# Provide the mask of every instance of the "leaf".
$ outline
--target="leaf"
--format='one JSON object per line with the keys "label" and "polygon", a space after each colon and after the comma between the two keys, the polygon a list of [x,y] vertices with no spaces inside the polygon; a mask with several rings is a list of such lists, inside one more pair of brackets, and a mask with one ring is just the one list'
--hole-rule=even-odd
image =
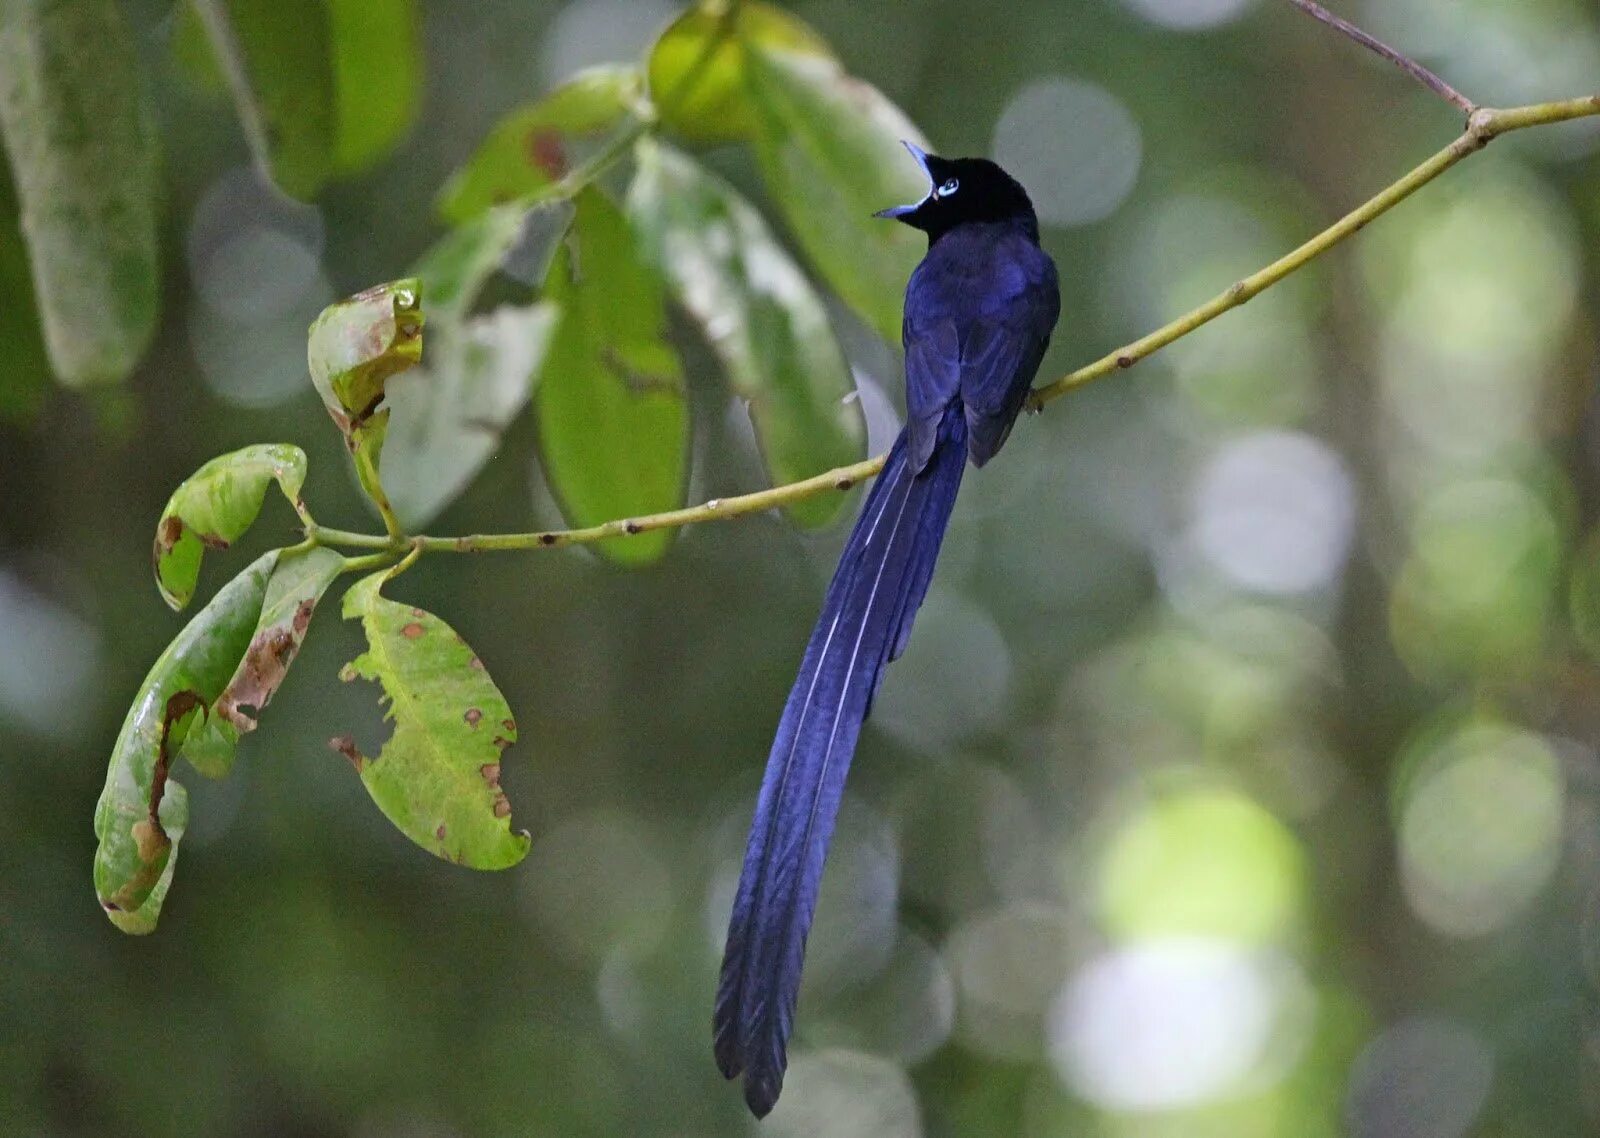
{"label": "leaf", "polygon": [[310,375],[330,414],[348,438],[378,411],[388,378],[415,365],[422,356],[423,318],[420,281],[414,277],[379,285],[326,307],[313,323],[309,332],[308,361]]}
{"label": "leaf", "polygon": [[436,856],[477,869],[503,869],[519,862],[530,847],[528,834],[510,830],[510,805],[499,785],[501,754],[517,737],[510,708],[471,648],[446,624],[433,614],[383,598],[379,590],[394,571],[385,569],[363,579],[345,593],[343,617],[361,620],[369,648],[341,671],[342,680],[367,679],[381,684],[395,730],[374,759],[361,754],[348,736],[333,740],[333,746],[351,760],[377,806],[406,836]]}
{"label": "leaf", "polygon": [[639,96],[641,81],[637,68],[609,64],[583,70],[539,100],[509,113],[496,125],[471,159],[451,177],[438,197],[438,211],[447,220],[458,223],[472,219],[492,207],[528,195],[556,182],[573,164],[573,143],[605,134],[619,122]]}
{"label": "leaf", "polygon": [[95,811],[94,828],[99,842],[94,861],[94,882],[100,902],[114,924],[128,933],[147,933],[154,928],[175,867],[177,843],[187,822],[187,802],[181,786],[169,778],[171,764],[189,729],[222,690],[247,649],[278,554],[273,550],[252,563],[194,616],[153,665],[127,715],[111,755],[107,779]]}
{"label": "leaf", "polygon": [[529,210],[514,206],[496,207],[446,236],[425,255],[414,270],[430,297],[428,362],[389,387],[389,407],[393,410],[385,445],[384,484],[396,513],[407,526],[422,527],[459,494],[498,446],[501,433],[525,407],[557,313],[552,304],[502,308],[486,317],[467,316],[486,280],[512,256],[528,279],[542,281],[574,211],[569,202],[556,202]]}
{"label": "leaf", "polygon": [[366,169],[388,155],[405,138],[415,122],[421,100],[423,70],[417,0],[328,0],[333,56],[337,144],[332,158],[335,173],[347,174]]}
{"label": "leaf", "polygon": [[[666,278],[727,369],[732,388],[748,405],[773,482],[786,484],[860,459],[864,452],[864,424],[852,377],[831,329],[823,304],[755,209],[730,186],[680,152],[646,138],[636,146],[636,175],[627,198],[627,211],[642,252]],[[788,507],[800,524],[821,525],[837,516],[844,499],[832,496],[804,500]]]}
{"label": "leaf", "polygon": [[287,194],[304,200],[315,196],[332,172],[340,121],[335,104],[334,38],[327,0],[192,0],[225,78],[246,139],[261,169]]}
{"label": "leaf", "polygon": [[188,730],[180,755],[207,777],[220,778],[229,772],[239,738],[257,727],[257,718],[281,685],[302,644],[319,599],[343,569],[345,557],[325,547],[281,553],[266,587],[264,601],[248,647],[224,689],[209,704],[205,720]]}
{"label": "leaf", "polygon": [[297,504],[306,473],[306,456],[298,447],[287,444],[257,444],[210,460],[180,485],[169,500],[157,528],[153,552],[156,581],[163,597],[174,610],[181,610],[193,596],[205,547],[224,550],[247,531],[260,511],[268,485],[275,479],[291,504]]}
{"label": "leaf", "polygon": [[[557,257],[545,294],[561,306],[561,315],[545,358],[535,397],[543,462],[548,482],[572,524],[580,526],[679,506],[685,491],[689,427],[681,363],[665,337],[665,297],[661,279],[639,258],[623,215],[598,190],[590,188],[578,196],[573,248],[568,257]],[[597,543],[604,554],[635,565],[660,557],[671,540],[670,531],[659,530]]]}
{"label": "leaf", "polygon": [[888,341],[899,341],[902,298],[907,280],[923,252],[921,238],[907,227],[872,217],[875,210],[920,199],[926,192],[925,178],[899,147],[901,138],[922,144],[925,138],[902,112],[870,84],[846,75],[833,60],[759,47],[748,51],[746,72],[753,103],[758,108],[757,153],[764,180],[804,252],[830,286]]}
{"label": "leaf", "polygon": [[142,96],[132,37],[114,0],[7,0],[0,4],[0,128],[13,171],[23,233],[28,249],[35,297],[52,366],[60,381],[72,387],[120,381],[131,372],[151,340],[158,304],[157,214],[158,177],[154,127]]}
{"label": "leaf", "polygon": [[501,435],[528,403],[535,373],[548,346],[558,313],[554,305],[543,303],[527,307],[504,306],[490,315],[470,320],[446,337],[435,333],[428,366],[392,384],[389,400],[392,412],[385,449],[384,484],[396,513],[406,526],[418,529],[429,522],[463,490],[499,445]]}
{"label": "leaf", "polygon": [[6,165],[0,161],[0,297],[6,298],[0,309],[0,348],[7,364],[0,372],[0,425],[29,423],[42,407],[50,387],[50,372],[40,328],[27,259],[18,225],[17,209]]}
{"label": "leaf", "polygon": [[773,5],[747,0],[743,3],[703,2],[684,12],[661,33],[646,56],[650,95],[667,127],[698,144],[745,139],[753,134],[756,124],[745,86],[745,55],[752,44],[831,59],[831,50],[823,38],[798,18]]}

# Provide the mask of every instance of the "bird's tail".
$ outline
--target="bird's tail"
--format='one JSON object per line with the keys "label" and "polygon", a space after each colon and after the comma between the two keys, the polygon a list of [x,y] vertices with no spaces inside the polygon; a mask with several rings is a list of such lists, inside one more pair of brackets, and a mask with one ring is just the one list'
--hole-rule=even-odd
{"label": "bird's tail", "polygon": [[966,462],[966,424],[960,406],[952,406],[939,424],[937,442],[923,470],[912,470],[904,433],[896,440],[842,554],[779,725],[757,803],[731,919],[714,1015],[716,1060],[726,1078],[744,1075],[746,1103],[759,1118],[769,1112],[781,1090],[806,940],[845,779],[860,729],[879,685],[883,666],[903,652],[916,611],[925,596]]}

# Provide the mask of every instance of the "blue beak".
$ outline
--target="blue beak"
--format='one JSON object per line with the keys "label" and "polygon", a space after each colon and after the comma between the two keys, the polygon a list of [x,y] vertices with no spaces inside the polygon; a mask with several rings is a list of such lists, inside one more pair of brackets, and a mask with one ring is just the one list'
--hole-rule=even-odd
{"label": "blue beak", "polygon": [[[915,212],[929,199],[925,196],[922,200],[912,204],[892,207],[878,211],[873,215],[879,218],[898,219]],[[918,146],[909,140],[902,140],[902,144],[917,162],[929,180],[931,193],[933,177],[928,164],[928,154]]]}

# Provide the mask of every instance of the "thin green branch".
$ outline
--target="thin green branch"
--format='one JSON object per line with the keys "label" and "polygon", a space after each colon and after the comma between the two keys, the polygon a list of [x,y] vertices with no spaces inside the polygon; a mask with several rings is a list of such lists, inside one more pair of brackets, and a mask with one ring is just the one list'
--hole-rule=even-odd
{"label": "thin green branch", "polygon": [[[1035,389],[1028,401],[1034,411],[1074,389],[1129,367],[1249,301],[1350,237],[1499,136],[1518,130],[1600,115],[1600,94],[1575,99],[1500,110],[1483,108],[1472,113],[1464,134],[1389,187],[1289,254],[1236,283],[1211,300],[1145,336],[1053,382]],[[878,456],[793,483],[666,512],[614,520],[586,528],[454,537],[421,536],[410,539],[413,553],[502,551],[561,547],[731,518],[769,510],[821,494],[846,490],[880,472],[885,456]],[[383,549],[390,558],[407,544],[394,539],[318,527],[308,529],[308,536],[320,544]]]}

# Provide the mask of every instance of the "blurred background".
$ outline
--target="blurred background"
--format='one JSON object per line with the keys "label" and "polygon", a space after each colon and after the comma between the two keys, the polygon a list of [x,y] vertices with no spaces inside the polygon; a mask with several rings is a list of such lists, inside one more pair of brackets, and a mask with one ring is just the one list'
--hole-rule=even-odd
{"label": "blurred background", "polygon": [[[1549,1136],[1600,1131],[1600,554],[1595,302],[1600,280],[1600,129],[1580,124],[1509,136],[1309,270],[1134,370],[1075,394],[1020,426],[1001,461],[966,481],[928,604],[863,736],[818,909],[786,1093],[762,1133],[840,1136]],[[182,623],[156,597],[146,551],[166,495],[206,457],[253,441],[295,441],[313,456],[307,494],[325,523],[373,528],[304,368],[305,326],[332,298],[399,275],[437,235],[432,196],[501,115],[588,63],[633,58],[677,8],[667,0],[425,0],[418,125],[388,162],[302,206],[270,193],[252,171],[233,113],[174,72],[170,2],[125,5],[156,105],[165,161],[163,314],[153,349],[125,388],[88,397],[54,388],[31,323],[0,321],[0,1131],[32,1135],[713,1135],[757,1132],[710,1059],[710,1005],[732,886],[769,739],[847,524],[807,535],[772,516],[685,531],[661,564],[631,573],[577,550],[424,561],[390,590],[447,618],[485,659],[523,725],[502,781],[535,847],[515,871],[478,875],[429,858],[384,821],[327,737],[378,722],[371,688],[334,682],[359,637],[328,614],[227,782],[188,776],[192,821],[160,931],[129,939],[103,919],[91,888],[92,812],[119,723],[143,673]],[[1064,317],[1041,378],[1058,375],[1165,321],[1315,232],[1453,137],[1456,112],[1279,0],[1022,0],[1009,4],[819,0],[790,6],[950,153],[994,156],[1031,189],[1063,277]],[[1600,79],[1600,16],[1586,0],[1349,0],[1337,7],[1490,106],[1588,94]],[[528,528],[557,522],[525,418],[432,533]],[[695,498],[759,485],[747,415],[713,382],[695,384]],[[897,355],[841,308],[834,311],[879,450],[897,427]],[[11,211],[0,215],[7,310],[27,302]],[[292,517],[270,500],[251,547],[290,540]],[[708,159],[738,185],[755,186],[750,159],[734,149]],[[715,365],[690,342],[690,377]]]}

